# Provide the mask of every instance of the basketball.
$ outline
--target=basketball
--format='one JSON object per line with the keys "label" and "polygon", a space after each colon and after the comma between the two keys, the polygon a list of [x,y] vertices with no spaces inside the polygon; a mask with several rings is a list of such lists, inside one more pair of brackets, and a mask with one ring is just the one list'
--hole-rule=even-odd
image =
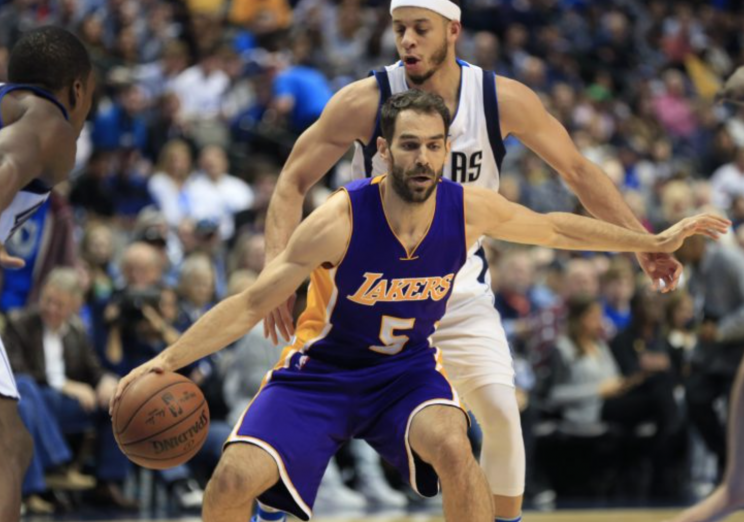
{"label": "basketball", "polygon": [[196,384],[181,374],[167,373],[149,373],[132,382],[126,389],[115,407],[112,420],[115,438],[121,450],[133,462],[148,469],[166,469],[185,463],[195,455],[205,442],[209,427],[209,409],[204,396]]}

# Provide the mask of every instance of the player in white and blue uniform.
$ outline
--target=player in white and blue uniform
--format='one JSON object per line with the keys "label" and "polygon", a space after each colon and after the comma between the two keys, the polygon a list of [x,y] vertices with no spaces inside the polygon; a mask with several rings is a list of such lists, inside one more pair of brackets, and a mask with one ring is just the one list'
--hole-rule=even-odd
{"label": "player in white and blue uniform", "polygon": [[[22,267],[22,261],[7,254],[3,245],[13,233],[46,201],[54,184],[65,180],[74,165],[77,139],[92,105],[94,82],[89,56],[81,42],[66,30],[55,27],[42,27],[25,33],[12,49],[8,64],[8,83],[0,86],[0,268],[10,269]],[[0,520],[14,522],[20,518],[21,483],[31,455],[31,438],[21,421],[17,409],[18,393],[5,349],[0,342],[0,452],[5,459],[0,467]],[[12,277],[12,272],[5,271],[4,277]]]}
{"label": "player in white and blue uniform", "polygon": [[331,457],[341,445],[355,437],[365,440],[390,462],[420,495],[432,496],[442,487],[445,521],[492,522],[493,505],[486,478],[474,460],[467,436],[467,418],[442,368],[433,336],[451,295],[456,274],[481,236],[564,249],[619,251],[674,250],[692,233],[715,237],[726,231],[731,222],[708,214],[687,219],[656,236],[630,231],[604,222],[570,214],[537,214],[487,189],[463,186],[441,178],[449,149],[449,111],[438,95],[412,90],[391,97],[382,108],[381,155],[388,165],[389,174],[351,183],[313,213],[293,235],[286,250],[264,269],[256,283],[244,292],[215,306],[172,346],[122,379],[111,407],[133,380],[150,371],[175,371],[226,346],[248,332],[267,312],[287,298],[311,274],[307,307],[299,322],[297,335],[237,424],[206,490],[202,515],[205,522],[246,519],[256,497],[264,506],[253,522],[274,521],[284,516],[267,508],[288,512],[309,521],[319,482]]}
{"label": "player in white and blue uniform", "polygon": [[[454,117],[452,127],[452,153],[445,170],[445,178],[466,185],[498,190],[500,162],[504,154],[503,137],[513,135],[552,166],[595,217],[633,230],[645,231],[603,171],[579,153],[563,126],[546,111],[537,95],[530,88],[457,59],[454,48],[461,31],[459,6],[449,0],[391,0],[391,12],[400,62],[342,89],[329,102],[321,118],[299,138],[281,174],[268,212],[266,232],[267,261],[280,253],[300,219],[304,195],[355,143],[358,149],[353,164],[353,177],[362,178],[379,173],[382,165],[376,158],[378,110],[387,96],[413,87],[441,95]],[[475,244],[457,280],[447,311],[434,337],[443,352],[445,368],[467,406],[473,411],[484,432],[481,461],[492,489],[497,520],[519,520],[525,476],[525,454],[514,388],[512,361],[505,335],[493,302],[484,255]],[[656,281],[662,280],[667,291],[675,288],[682,267],[668,254],[647,253],[638,255],[644,270]],[[267,317],[266,331],[276,338],[275,328],[287,339],[294,331],[287,303]]]}

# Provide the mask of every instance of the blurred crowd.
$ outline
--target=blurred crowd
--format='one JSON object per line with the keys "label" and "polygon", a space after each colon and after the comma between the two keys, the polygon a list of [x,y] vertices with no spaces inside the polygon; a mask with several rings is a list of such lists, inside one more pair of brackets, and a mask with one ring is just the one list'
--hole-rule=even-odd
{"label": "blurred crowd", "polygon": [[[10,253],[26,260],[25,269],[0,274],[0,306],[4,319],[4,338],[22,394],[21,413],[36,441],[36,456],[23,489],[29,511],[44,512],[79,506],[80,490],[94,489],[81,498],[135,510],[138,502],[122,488],[136,474],[115,446],[106,407],[117,378],[164,349],[219,300],[251,285],[264,265],[264,216],[281,167],[299,134],[314,122],[336,90],[397,58],[385,0],[0,0],[0,82],[4,81],[8,52],[23,30],[54,23],[74,31],[89,48],[98,82],[96,103],[79,144],[75,173],[6,245]],[[493,288],[513,350],[528,458],[528,499],[539,506],[573,493],[596,498],[683,499],[700,494],[720,477],[725,456],[726,397],[744,349],[744,166],[744,110],[713,102],[723,79],[744,62],[744,9],[739,1],[590,0],[465,0],[459,57],[529,85],[567,129],[583,154],[601,166],[648,229],[657,231],[700,209],[726,212],[736,227],[719,245],[693,237],[678,254],[686,268],[683,288],[669,295],[653,291],[632,257],[518,248],[499,243],[489,247]],[[183,371],[204,389],[212,410],[211,436],[197,460],[156,477],[183,509],[195,508],[229,430],[280,353],[258,328],[226,350]],[[363,445],[351,445],[328,472],[320,495],[330,504],[359,507],[369,503],[406,505],[406,491]],[[513,138],[507,139],[501,193],[540,212],[584,210],[554,171]],[[330,191],[349,180],[350,161],[345,158],[307,198],[306,212],[323,202]]]}

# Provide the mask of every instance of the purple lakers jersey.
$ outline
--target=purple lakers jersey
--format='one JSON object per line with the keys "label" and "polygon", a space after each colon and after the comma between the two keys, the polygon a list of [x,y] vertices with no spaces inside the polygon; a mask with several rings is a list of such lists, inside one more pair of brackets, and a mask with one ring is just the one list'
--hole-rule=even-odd
{"label": "purple lakers jersey", "polygon": [[349,245],[342,261],[334,268],[318,268],[312,274],[307,307],[299,320],[294,346],[313,358],[346,368],[353,368],[374,365],[400,353],[427,349],[431,347],[429,339],[444,314],[455,276],[466,260],[467,250],[462,186],[444,179],[438,184],[434,216],[424,237],[412,251],[408,251],[395,235],[386,217],[382,203],[380,177],[356,181],[344,187],[351,203],[352,229]]}

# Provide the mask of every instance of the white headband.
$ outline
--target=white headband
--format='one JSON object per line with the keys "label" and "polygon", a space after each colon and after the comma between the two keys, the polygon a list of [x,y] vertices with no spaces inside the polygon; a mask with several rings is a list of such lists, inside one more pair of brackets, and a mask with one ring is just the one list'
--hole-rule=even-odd
{"label": "white headband", "polygon": [[401,7],[414,7],[427,9],[435,12],[450,20],[459,22],[461,19],[461,9],[455,4],[448,0],[392,0],[391,4],[390,13],[392,15],[394,10]]}

